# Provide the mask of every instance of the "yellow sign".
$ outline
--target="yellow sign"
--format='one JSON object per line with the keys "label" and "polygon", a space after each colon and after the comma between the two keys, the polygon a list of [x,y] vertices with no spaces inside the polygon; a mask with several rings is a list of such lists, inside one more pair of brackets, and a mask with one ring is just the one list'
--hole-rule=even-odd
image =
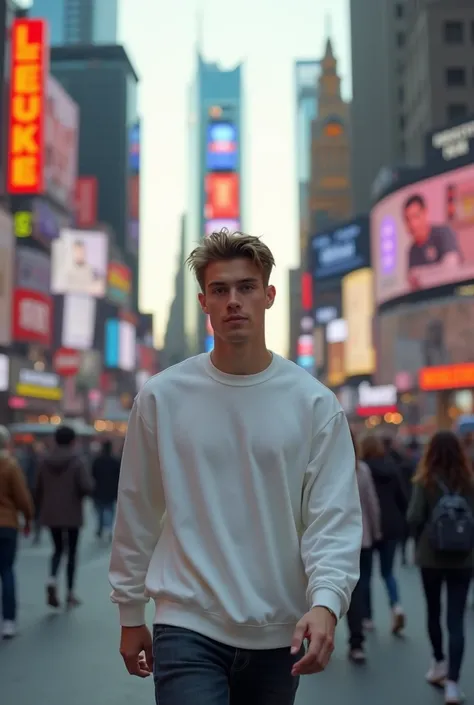
{"label": "yellow sign", "polygon": [[344,352],[345,360],[345,372],[348,377],[372,374],[375,370],[376,361],[372,330],[374,313],[373,272],[371,268],[363,268],[350,273],[342,280],[342,292],[343,316],[347,324],[347,338]]}
{"label": "yellow sign", "polygon": [[37,385],[19,383],[16,386],[16,393],[20,396],[47,400],[58,401],[62,399],[63,393],[61,388],[50,388]]}
{"label": "yellow sign", "polygon": [[14,214],[14,232],[15,236],[19,238],[23,238],[30,237],[33,231],[33,217],[31,212],[25,211],[20,211]]}

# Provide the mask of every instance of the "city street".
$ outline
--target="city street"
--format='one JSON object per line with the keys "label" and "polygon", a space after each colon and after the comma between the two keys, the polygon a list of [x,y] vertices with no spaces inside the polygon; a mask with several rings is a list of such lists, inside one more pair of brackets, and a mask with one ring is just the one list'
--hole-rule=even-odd
{"label": "city street", "polygon": [[[85,602],[77,611],[50,614],[44,604],[44,580],[49,552],[48,536],[44,536],[41,546],[33,548],[28,540],[23,543],[18,567],[21,607],[21,633],[14,641],[0,643],[0,661],[1,705],[65,705],[151,705],[153,699],[151,678],[143,682],[127,675],[118,653],[118,625],[116,609],[109,602],[109,588],[107,580],[108,546],[99,545],[91,533],[92,527],[82,539],[78,594]],[[430,657],[424,627],[424,611],[415,568],[400,569],[401,586],[408,617],[406,639],[395,639],[389,634],[388,612],[381,586],[377,583],[376,602],[378,629],[368,640],[369,663],[364,667],[356,667],[346,661],[346,624],[341,624],[338,631],[337,649],[327,673],[302,679],[297,705],[311,705],[319,703],[362,705],[398,705],[402,702],[432,705],[443,702],[440,693],[426,685],[423,677]],[[468,621],[468,652],[463,677],[463,686],[467,696],[474,700],[474,670],[466,665],[474,659],[474,611],[470,610]]]}

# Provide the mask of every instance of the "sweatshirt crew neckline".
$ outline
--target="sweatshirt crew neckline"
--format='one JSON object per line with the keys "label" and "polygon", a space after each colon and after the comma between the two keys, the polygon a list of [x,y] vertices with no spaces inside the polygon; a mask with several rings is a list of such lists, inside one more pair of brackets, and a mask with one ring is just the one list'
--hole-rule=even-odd
{"label": "sweatshirt crew neckline", "polygon": [[218,382],[230,386],[254,386],[262,383],[272,378],[277,371],[279,360],[277,355],[272,352],[272,359],[268,367],[264,370],[258,373],[249,375],[236,375],[223,372],[216,367],[212,362],[211,353],[205,353],[203,360],[206,373],[213,379]]}

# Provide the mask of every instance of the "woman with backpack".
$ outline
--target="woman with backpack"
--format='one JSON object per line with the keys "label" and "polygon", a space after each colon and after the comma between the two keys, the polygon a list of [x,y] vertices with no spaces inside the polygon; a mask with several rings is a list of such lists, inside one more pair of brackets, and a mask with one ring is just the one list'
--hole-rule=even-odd
{"label": "woman with backpack", "polygon": [[[459,705],[464,699],[459,686],[459,679],[464,650],[464,618],[474,562],[474,472],[457,436],[450,431],[439,431],[432,437],[414,479],[414,488],[408,513],[408,521],[416,541],[416,563],[420,568],[427,609],[427,626],[433,652],[433,662],[426,676],[427,681],[433,685],[445,687],[445,704]],[[441,628],[441,593],[444,582],[447,590],[448,657],[446,661]]]}

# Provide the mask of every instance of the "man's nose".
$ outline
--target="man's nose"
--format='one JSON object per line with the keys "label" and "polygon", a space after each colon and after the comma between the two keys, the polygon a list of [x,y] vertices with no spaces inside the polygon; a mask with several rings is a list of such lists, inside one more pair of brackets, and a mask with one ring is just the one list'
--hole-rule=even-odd
{"label": "man's nose", "polygon": [[232,308],[240,307],[241,305],[240,300],[237,289],[231,288],[229,291],[228,306]]}

